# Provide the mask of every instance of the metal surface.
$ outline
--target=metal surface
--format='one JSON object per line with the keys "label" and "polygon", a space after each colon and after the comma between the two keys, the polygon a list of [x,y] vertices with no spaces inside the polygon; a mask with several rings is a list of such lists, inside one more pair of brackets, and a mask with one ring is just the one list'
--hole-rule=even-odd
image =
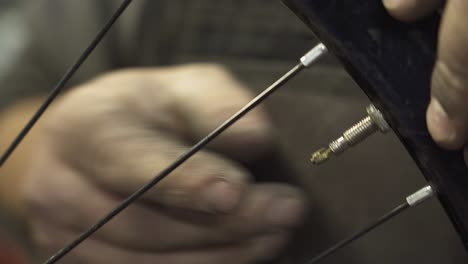
{"label": "metal surface", "polygon": [[415,193],[411,195],[406,198],[407,203],[411,206],[416,206],[421,203],[425,201],[434,196],[435,193],[434,192],[431,186],[427,186],[423,188]]}
{"label": "metal surface", "polygon": [[425,115],[430,96],[430,84],[432,69],[435,59],[438,28],[440,19],[437,15],[417,23],[407,24],[396,21],[387,13],[381,1],[373,0],[338,1],[322,0],[283,0],[312,30],[334,55],[342,61],[346,69],[377,107],[381,110],[387,121],[403,143],[425,176],[437,193],[438,197],[463,241],[466,249],[468,246],[468,170],[461,151],[451,152],[443,150],[434,143],[427,130]]}
{"label": "metal surface", "polygon": [[371,105],[366,108],[368,116],[344,132],[343,135],[329,144],[328,148],[323,148],[317,151],[312,155],[311,162],[315,164],[321,164],[325,162],[330,158],[332,154],[337,155],[341,154],[349,148],[358,144],[373,134],[377,131],[384,133],[388,132],[391,129],[381,113],[374,105]]}
{"label": "metal surface", "polygon": [[309,67],[314,63],[316,62],[318,58],[322,57],[328,51],[325,45],[321,43],[319,44],[310,50],[310,51],[300,58],[300,60],[304,67]]}
{"label": "metal surface", "polygon": [[390,131],[390,127],[386,120],[385,119],[382,114],[375,106],[371,104],[366,109],[367,112],[369,117],[370,117],[373,124],[377,127],[380,132],[385,133],[389,131]]}

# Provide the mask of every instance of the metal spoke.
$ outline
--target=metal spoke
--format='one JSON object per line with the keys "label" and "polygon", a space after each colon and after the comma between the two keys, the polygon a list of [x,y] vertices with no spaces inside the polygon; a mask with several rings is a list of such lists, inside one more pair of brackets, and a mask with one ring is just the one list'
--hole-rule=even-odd
{"label": "metal spoke", "polygon": [[105,36],[119,18],[128,7],[133,0],[124,0],[117,10],[96,36],[85,50],[79,57],[75,63],[71,66],[59,81],[35,113],[4,152],[0,158],[0,166],[1,168],[30,131],[48,108],[51,104],[54,101],[77,71],[95,49]]}
{"label": "metal spoke", "polygon": [[319,44],[305,55],[301,58],[301,62],[284,75],[245,106],[208,135],[193,146],[190,149],[157,175],[149,182],[131,195],[87,230],[80,235],[73,241],[59,251],[44,263],[49,264],[56,263],[102,227],[138,199],[186,161],[194,155],[237,121],[261,103],[277,90],[289,81],[304,69],[311,65],[324,55],[328,51],[323,44]]}
{"label": "metal spoke", "polygon": [[315,264],[320,262],[335,253],[340,249],[348,245],[372,231],[395,217],[399,215],[408,209],[414,207],[432,197],[435,194],[430,186],[427,186],[407,197],[404,203],[396,207],[380,218],[373,223],[364,228],[345,239],[334,245],[306,263],[309,264]]}

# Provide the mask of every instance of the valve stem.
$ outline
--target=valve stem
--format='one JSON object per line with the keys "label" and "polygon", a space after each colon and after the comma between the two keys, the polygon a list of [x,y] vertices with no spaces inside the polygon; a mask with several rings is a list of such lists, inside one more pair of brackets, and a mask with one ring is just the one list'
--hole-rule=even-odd
{"label": "valve stem", "polygon": [[313,153],[311,159],[311,163],[318,165],[324,163],[333,155],[338,155],[344,152],[351,147],[358,144],[367,138],[371,135],[378,131],[384,133],[388,132],[390,128],[388,124],[385,120],[382,114],[375,106],[371,104],[366,108],[368,116],[363,119],[359,122],[344,132],[341,137],[333,141],[329,144],[327,148],[322,148]]}

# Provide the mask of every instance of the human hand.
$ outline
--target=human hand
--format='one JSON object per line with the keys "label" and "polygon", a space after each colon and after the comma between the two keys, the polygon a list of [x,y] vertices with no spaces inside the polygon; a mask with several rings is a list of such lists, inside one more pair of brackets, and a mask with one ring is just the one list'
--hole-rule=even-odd
{"label": "human hand", "polygon": [[[190,143],[204,136],[251,99],[251,94],[238,82],[219,66],[207,65],[190,65],[170,68],[127,70],[111,73],[76,88],[62,99],[50,112],[36,142],[35,153],[25,190],[30,210],[33,237],[48,255],[60,248],[113,208],[125,197],[143,185],[187,149]],[[205,151],[194,156],[141,199],[104,227],[67,257],[66,263],[171,263],[176,264],[249,263],[274,256],[285,243],[292,229],[299,224],[303,216],[304,206],[301,193],[290,185],[252,182],[252,175],[236,161],[252,160],[266,151],[271,143],[270,125],[262,110],[255,110],[228,130]]]}
{"label": "human hand", "polygon": [[[466,145],[468,137],[468,24],[468,16],[465,14],[468,9],[468,1],[464,0],[448,0],[444,12],[439,37],[438,54],[432,78],[432,99],[427,111],[427,122],[428,128],[434,140],[443,147],[450,149],[459,149]],[[443,2],[442,0],[384,0],[384,4],[392,15],[397,18],[404,21],[411,21],[420,18],[429,14],[441,6]]]}

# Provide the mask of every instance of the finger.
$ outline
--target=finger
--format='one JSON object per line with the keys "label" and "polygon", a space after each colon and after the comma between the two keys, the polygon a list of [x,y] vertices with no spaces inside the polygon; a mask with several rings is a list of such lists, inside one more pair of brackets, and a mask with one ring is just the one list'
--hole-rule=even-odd
{"label": "finger", "polygon": [[[153,225],[153,231],[145,234],[146,247],[153,247],[157,245],[163,248],[191,248],[203,246],[214,246],[222,244],[240,243],[247,240],[263,237],[284,237],[303,221],[305,208],[303,195],[295,189],[284,185],[266,184],[262,185],[258,184],[247,190],[244,199],[236,211],[226,215],[206,215],[202,216],[186,214],[186,219],[171,214],[167,214],[163,211],[153,214],[153,218],[147,217],[148,225]],[[121,226],[127,226],[131,223],[137,224],[140,218],[136,213],[122,220]],[[146,233],[142,227],[141,234]],[[141,209],[140,216],[144,213]],[[156,228],[155,220],[158,224]]]}
{"label": "finger", "polygon": [[[78,147],[80,155],[54,153],[59,162],[67,155],[74,168],[78,168],[84,177],[98,185],[104,190],[121,194],[127,196],[143,186],[187,150],[181,143],[167,135],[151,131],[133,131],[137,127],[120,125],[115,128],[111,126],[101,135],[96,135],[85,140],[98,140]],[[151,203],[212,213],[226,213],[237,207],[240,202],[242,194],[250,179],[250,174],[241,166],[214,153],[202,152],[194,156],[163,180],[154,188],[146,193],[143,199]],[[124,130],[130,130],[129,135],[119,139]],[[50,164],[49,160],[41,164]]]}
{"label": "finger", "polygon": [[468,8],[468,1],[460,0],[453,0],[448,2],[442,21],[439,37],[439,41],[438,56],[433,75],[432,84],[432,99],[427,112],[427,119],[429,131],[436,142],[449,149],[454,149],[461,148],[466,142],[468,134],[468,107],[466,107],[468,100],[468,30],[465,28],[468,23],[468,17],[465,13]]}
{"label": "finger", "polygon": [[[186,218],[175,217],[163,210],[139,204],[134,204],[101,229],[94,237],[120,247],[138,250],[159,251],[188,250],[208,246],[226,245],[264,237],[273,237],[284,238],[293,227],[301,222],[304,210],[302,198],[298,191],[288,186],[276,185],[258,185],[249,190],[242,204],[236,212],[226,216],[212,215],[204,215],[203,219],[198,216],[189,214]],[[41,185],[31,183],[35,187],[30,194],[31,207],[34,216],[48,219],[48,223],[64,226],[80,232],[91,225],[117,205],[121,199],[103,191],[86,182],[74,171],[66,168],[60,169],[56,167],[52,176],[41,181]],[[83,196],[92,203],[82,204]],[[73,185],[73,190],[62,191],[68,186]]]}
{"label": "finger", "polygon": [[[54,122],[50,122],[53,129],[60,132],[66,136],[73,138],[92,129],[106,128],[109,123],[123,120],[133,124],[170,132],[182,138],[197,141],[212,131],[249,102],[254,97],[246,87],[220,66],[211,64],[195,64],[184,66],[160,68],[144,70],[140,69],[119,71],[105,75],[76,89],[63,99],[55,109]],[[209,146],[214,149],[230,156],[244,161],[252,159],[271,147],[271,125],[264,111],[259,107],[238,121]],[[68,127],[61,125],[67,119]]]}
{"label": "finger", "polygon": [[[191,141],[197,141],[211,132],[253,99],[254,95],[222,66],[214,64],[192,64],[188,65],[145,70],[129,70],[108,75],[91,84],[90,92],[96,97],[96,89],[92,86],[112,87],[115,94],[121,94],[118,99],[124,107],[124,112],[129,112],[148,124],[153,124],[158,128],[162,128]],[[246,160],[254,158],[269,148],[272,142],[271,137],[271,124],[261,106],[253,110],[227,130],[214,142],[209,147],[235,158]],[[104,92],[106,101],[112,98],[108,90]],[[91,97],[89,93],[87,97]]]}
{"label": "finger", "polygon": [[382,0],[385,6],[391,15],[400,20],[408,22],[417,20],[426,16],[434,12],[438,8],[442,6],[443,0]]}
{"label": "finger", "polygon": [[[220,66],[209,64],[196,64],[176,68],[164,76],[154,76],[158,79],[166,79],[167,85],[174,94],[175,107],[185,122],[189,138],[193,140],[198,140],[207,135],[252,100],[254,96],[246,87]],[[271,125],[263,109],[260,108],[252,111],[223,133],[210,147],[241,160],[249,160],[264,152],[271,144]]]}
{"label": "finger", "polygon": [[[242,244],[235,244],[222,247],[202,248],[186,251],[187,250],[165,252],[143,251],[135,251],[128,248],[124,248],[98,240],[92,238],[87,240],[68,254],[64,259],[65,263],[76,264],[97,264],[104,263],[127,264],[137,263],[146,264],[160,263],[183,264],[205,264],[209,263],[244,264],[249,264],[259,260],[263,260],[270,259],[278,255],[285,242],[285,237],[274,237],[269,236],[259,239],[246,242]],[[53,225],[40,221],[36,221],[32,223],[33,238],[38,245],[44,255],[49,256],[55,253],[68,242],[74,239],[79,234],[61,226]]]}

